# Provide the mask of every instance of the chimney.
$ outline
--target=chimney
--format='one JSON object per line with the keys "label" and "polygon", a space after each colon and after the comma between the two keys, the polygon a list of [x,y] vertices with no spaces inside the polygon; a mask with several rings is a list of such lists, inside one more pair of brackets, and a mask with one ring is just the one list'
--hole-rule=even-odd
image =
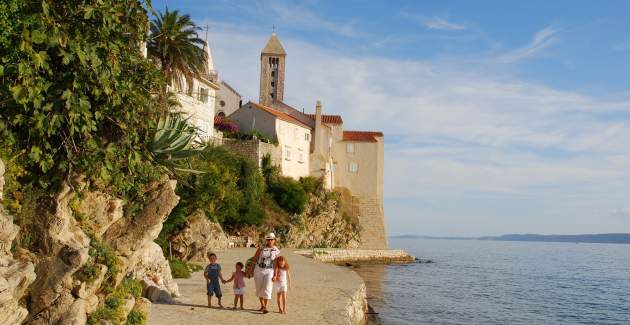
{"label": "chimney", "polygon": [[319,99],[316,104],[315,115],[315,127],[311,142],[313,145],[313,152],[322,152],[323,149],[321,141],[322,133],[322,107],[321,102]]}

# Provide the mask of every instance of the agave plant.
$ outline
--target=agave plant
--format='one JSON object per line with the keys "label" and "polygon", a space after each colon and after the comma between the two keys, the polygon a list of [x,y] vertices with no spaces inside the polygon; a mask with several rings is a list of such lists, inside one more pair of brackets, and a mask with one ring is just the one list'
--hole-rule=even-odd
{"label": "agave plant", "polygon": [[157,128],[153,138],[149,145],[149,149],[153,155],[154,160],[159,164],[165,167],[170,171],[181,171],[185,172],[202,173],[200,171],[184,168],[183,161],[187,158],[197,155],[204,149],[205,145],[198,141],[198,134],[200,130],[189,123],[189,118],[185,118],[180,114],[172,113],[166,115],[159,120]]}

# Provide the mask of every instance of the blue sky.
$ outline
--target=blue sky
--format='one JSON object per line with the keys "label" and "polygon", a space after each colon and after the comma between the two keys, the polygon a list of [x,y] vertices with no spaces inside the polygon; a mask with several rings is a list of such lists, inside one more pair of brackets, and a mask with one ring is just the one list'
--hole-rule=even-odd
{"label": "blue sky", "polygon": [[528,232],[555,233],[630,232],[630,30],[630,1],[301,1],[152,1],[155,9],[177,9],[189,14],[201,25],[210,25],[209,38],[219,75],[237,88],[246,100],[258,98],[259,53],[274,25],[288,53],[286,99],[291,104],[312,111],[316,100],[322,100],[325,112],[343,114],[346,129],[384,130],[386,137],[385,202],[389,234],[413,233],[431,235],[485,235]]}

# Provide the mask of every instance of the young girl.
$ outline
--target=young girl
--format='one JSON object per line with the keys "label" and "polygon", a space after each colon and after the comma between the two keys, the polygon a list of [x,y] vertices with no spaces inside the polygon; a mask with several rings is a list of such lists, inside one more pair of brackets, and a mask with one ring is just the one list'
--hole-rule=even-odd
{"label": "young girl", "polygon": [[243,310],[243,296],[245,292],[245,280],[244,282],[245,273],[243,270],[244,265],[240,262],[236,262],[236,271],[232,273],[232,276],[224,282],[229,282],[234,281],[233,288],[235,297],[234,298],[234,310],[237,306],[237,302],[240,302],[240,309]]}
{"label": "young girl", "polygon": [[289,270],[290,268],[287,259],[283,256],[278,256],[276,263],[274,280],[277,293],[277,301],[279,309],[279,313],[283,314],[287,314],[287,309],[286,305],[287,299],[287,292],[291,285],[291,278]]}

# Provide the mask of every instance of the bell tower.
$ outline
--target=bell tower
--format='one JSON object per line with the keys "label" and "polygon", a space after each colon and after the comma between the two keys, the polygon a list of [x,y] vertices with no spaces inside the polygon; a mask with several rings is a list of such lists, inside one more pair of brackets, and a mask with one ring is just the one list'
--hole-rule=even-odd
{"label": "bell tower", "polygon": [[286,53],[275,32],[273,32],[266,45],[261,52],[260,94],[259,101],[262,105],[270,106],[275,101],[283,101],[284,92],[285,70],[285,65]]}

